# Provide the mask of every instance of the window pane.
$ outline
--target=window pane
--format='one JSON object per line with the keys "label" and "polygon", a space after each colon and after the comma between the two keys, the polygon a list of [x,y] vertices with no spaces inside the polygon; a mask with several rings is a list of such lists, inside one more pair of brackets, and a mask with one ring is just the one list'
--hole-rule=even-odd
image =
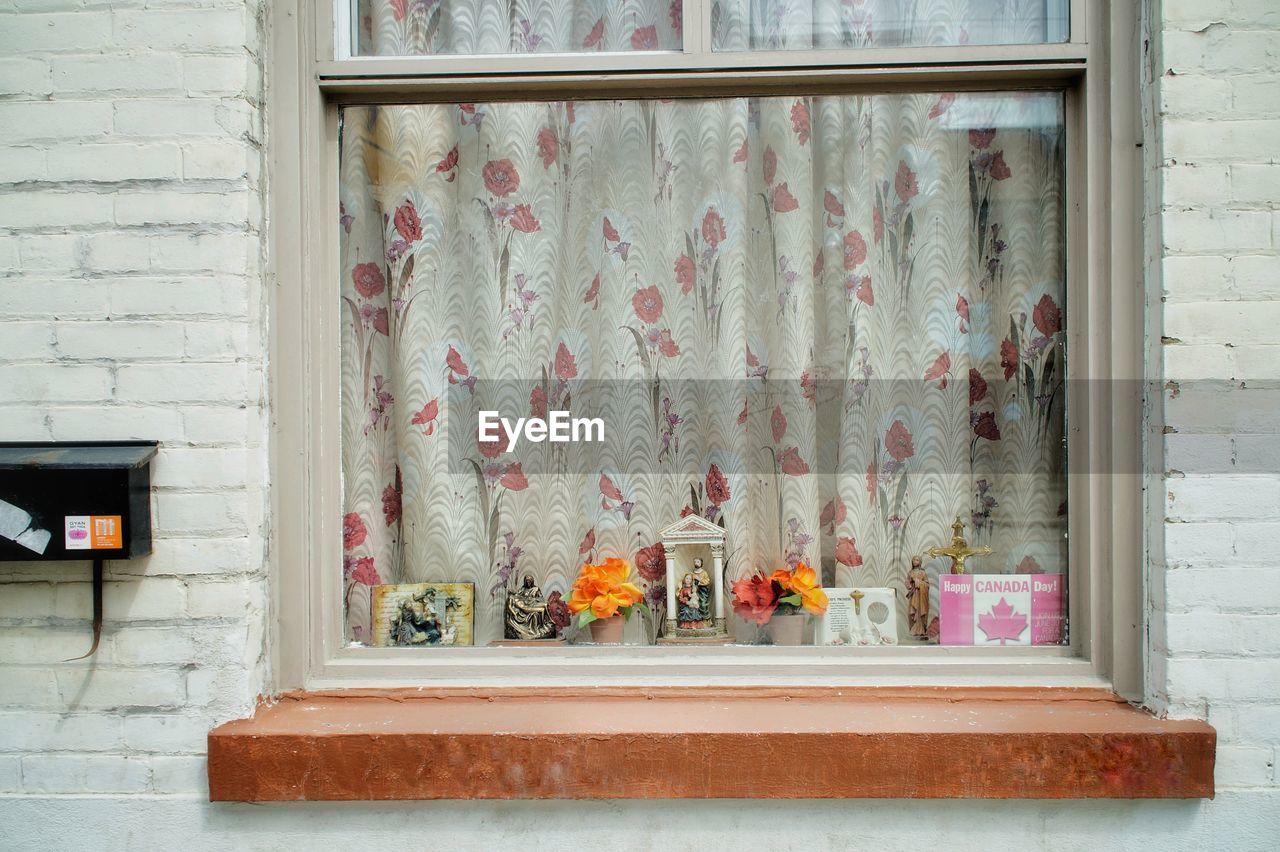
{"label": "window pane", "polygon": [[453,54],[489,54],[680,50],[682,45],[682,0],[447,0],[355,0],[358,55],[395,56]]}
{"label": "window pane", "polygon": [[[882,622],[875,635],[908,644],[914,630],[937,642],[940,588],[952,562],[923,554],[950,541],[958,515],[970,545],[994,551],[968,560],[969,573],[1065,574],[1063,103],[1058,92],[349,107],[342,109],[340,199],[345,596],[351,641],[394,641],[393,619],[409,644],[487,644],[504,636],[504,608],[528,574],[539,590],[516,615],[540,625],[562,610],[582,564],[620,557],[634,565],[633,582],[660,616],[668,594],[659,531],[682,516],[697,515],[724,533],[722,613],[737,642],[782,641],[732,608],[733,582],[805,563],[844,606],[857,586]],[[600,440],[554,443],[525,432],[513,447],[476,442],[483,411],[514,420],[564,412],[602,422]],[[988,634],[968,630],[977,645],[1029,641],[1024,603],[1016,608]],[[691,556],[681,550],[676,590],[691,613],[705,611]],[[465,585],[386,589],[378,586],[414,583]],[[375,636],[374,600],[388,616]],[[631,641],[642,640],[642,619],[630,620]],[[708,575],[716,563],[710,549],[700,551]]]}
{"label": "window pane", "polygon": [[716,51],[801,49],[813,47],[832,48],[1056,43],[1067,39],[1068,0],[857,0],[714,0],[712,10],[713,47]]}

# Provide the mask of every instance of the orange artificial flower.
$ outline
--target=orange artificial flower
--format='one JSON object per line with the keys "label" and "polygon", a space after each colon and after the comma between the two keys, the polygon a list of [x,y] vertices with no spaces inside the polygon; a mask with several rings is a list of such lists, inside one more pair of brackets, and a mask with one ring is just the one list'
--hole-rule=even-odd
{"label": "orange artificial flower", "polygon": [[800,594],[802,607],[815,615],[821,615],[825,613],[828,607],[828,599],[820,584],[817,573],[811,568],[801,561],[792,572],[789,588],[792,592]]}
{"label": "orange artificial flower", "polygon": [[568,606],[573,614],[582,614],[589,610],[594,619],[609,618],[643,601],[644,593],[636,586],[628,581],[631,573],[631,566],[626,560],[614,557],[600,564],[583,564],[578,580],[574,584]]}

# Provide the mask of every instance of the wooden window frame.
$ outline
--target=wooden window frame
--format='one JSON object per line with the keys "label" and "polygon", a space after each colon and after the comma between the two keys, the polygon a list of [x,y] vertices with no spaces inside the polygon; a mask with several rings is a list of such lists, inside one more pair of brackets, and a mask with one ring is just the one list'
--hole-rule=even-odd
{"label": "wooden window frame", "polygon": [[[709,51],[710,0],[685,0],[685,50],[651,53],[345,58],[332,0],[281,0],[273,4],[268,110],[269,146],[270,401],[273,421],[270,452],[272,612],[269,639],[276,689],[419,686],[862,685],[1105,687],[1131,700],[1143,699],[1145,644],[1143,584],[1147,552],[1146,469],[1133,462],[1159,452],[1159,442],[1145,439],[1154,425],[1145,400],[1141,121],[1139,87],[1140,0],[1071,0],[1070,40],[1062,44],[724,53]],[[1046,88],[1065,92],[1067,109],[1067,338],[1070,380],[1068,394],[1068,450],[1077,471],[1069,473],[1069,647],[824,649],[496,648],[437,649],[430,652],[344,647],[341,622],[339,420],[338,390],[340,334],[332,283],[337,281],[337,107],[362,103],[1010,90]]]}

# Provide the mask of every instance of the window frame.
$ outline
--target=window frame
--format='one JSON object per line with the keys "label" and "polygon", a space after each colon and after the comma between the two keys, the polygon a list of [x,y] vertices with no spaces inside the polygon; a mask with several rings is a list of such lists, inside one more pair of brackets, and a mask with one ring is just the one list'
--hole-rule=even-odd
{"label": "window frame", "polygon": [[[1105,686],[1134,701],[1143,697],[1145,647],[1143,582],[1147,546],[1146,477],[1160,444],[1144,391],[1141,185],[1143,128],[1138,79],[1139,0],[1070,0],[1070,40],[1062,44],[710,53],[710,0],[685,0],[685,51],[643,53],[341,58],[343,45],[332,36],[341,0],[282,0],[274,5],[268,99],[268,247],[270,355],[270,562],[273,587],[269,643],[277,689],[411,686],[742,685],[943,685]],[[1066,241],[1068,381],[1068,497],[1070,646],[1021,648],[893,647],[865,649],[566,647],[561,649],[495,648],[437,649],[426,655],[405,649],[344,647],[341,616],[339,423],[340,325],[331,283],[338,280],[337,109],[344,104],[433,102],[1013,90],[1063,90],[1066,98]]]}

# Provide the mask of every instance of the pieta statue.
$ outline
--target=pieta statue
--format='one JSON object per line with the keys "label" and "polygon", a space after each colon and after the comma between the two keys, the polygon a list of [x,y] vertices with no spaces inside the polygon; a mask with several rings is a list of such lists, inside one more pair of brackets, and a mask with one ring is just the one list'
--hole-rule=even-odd
{"label": "pieta statue", "polygon": [[505,607],[505,638],[511,640],[535,640],[556,639],[557,626],[548,608],[548,603],[531,574],[525,574],[519,587],[509,592]]}

